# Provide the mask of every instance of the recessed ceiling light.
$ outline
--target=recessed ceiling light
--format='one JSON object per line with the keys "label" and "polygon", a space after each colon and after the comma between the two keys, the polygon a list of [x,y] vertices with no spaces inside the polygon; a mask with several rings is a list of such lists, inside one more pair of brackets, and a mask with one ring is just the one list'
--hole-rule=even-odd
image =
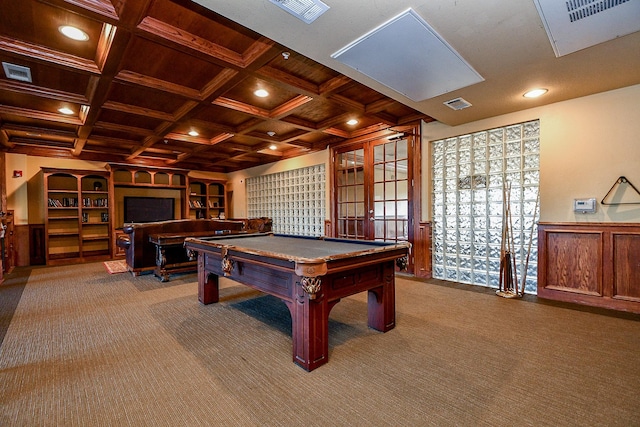
{"label": "recessed ceiling light", "polygon": [[199,136],[199,133],[197,131],[193,130],[192,130],[188,132],[189,135],[193,137]]}
{"label": "recessed ceiling light", "polygon": [[85,41],[89,40],[88,34],[80,29],[72,26],[64,25],[66,26],[59,26],[59,30],[62,34],[71,39],[79,41]]}
{"label": "recessed ceiling light", "polygon": [[346,124],[350,125],[354,125],[358,124],[358,120],[354,119],[351,119],[347,121]]}
{"label": "recessed ceiling light", "polygon": [[74,111],[71,109],[67,107],[61,107],[63,108],[59,108],[58,111],[63,114],[68,115],[74,114]]}
{"label": "recessed ceiling light", "polygon": [[272,150],[276,150],[277,148],[278,147],[274,144],[273,144],[269,146],[269,149]]}
{"label": "recessed ceiling light", "polygon": [[263,89],[259,89],[255,91],[254,94],[259,97],[266,97],[270,94],[265,90]]}
{"label": "recessed ceiling light", "polygon": [[537,88],[526,92],[523,96],[527,98],[536,98],[548,92],[548,90],[543,88]]}
{"label": "recessed ceiling light", "polygon": [[272,131],[268,131],[267,134],[268,136],[272,137],[276,135],[276,132]]}

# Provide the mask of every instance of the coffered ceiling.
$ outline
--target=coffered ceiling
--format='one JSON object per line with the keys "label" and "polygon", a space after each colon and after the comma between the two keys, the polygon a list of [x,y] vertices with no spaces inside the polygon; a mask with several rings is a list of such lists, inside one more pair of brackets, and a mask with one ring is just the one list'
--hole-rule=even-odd
{"label": "coffered ceiling", "polygon": [[[3,151],[35,155],[225,172],[246,168],[308,153],[370,134],[392,134],[406,124],[420,120],[432,121],[429,116],[314,61],[195,3],[180,0],[0,0],[0,60],[10,68],[0,73],[0,146]],[[89,41],[69,40],[58,31],[62,25],[72,25],[86,32]],[[256,89],[265,89],[270,95],[262,98],[253,94]],[[70,108],[71,114],[59,112],[62,107]],[[359,120],[356,125],[345,124],[350,119]],[[7,71],[17,79],[8,78]]]}
{"label": "coffered ceiling", "polygon": [[[0,0],[0,61],[29,69],[33,82],[13,80],[0,71],[0,150],[16,153],[227,172],[289,158],[371,135],[384,135],[420,119],[455,125],[640,83],[639,0],[565,2],[567,7],[599,11],[569,24],[558,12],[542,12],[546,3],[567,14],[551,0],[482,0],[431,1],[411,0],[323,0],[330,8],[309,25],[267,0]],[[370,35],[407,11],[417,29],[423,26],[478,77],[460,85],[448,85],[447,78],[457,73],[439,70],[446,87],[424,97],[394,89],[394,85],[423,88],[422,73],[407,70],[443,65],[426,46],[428,38],[401,37],[407,25],[388,26],[398,40],[383,38],[371,44]],[[372,70],[361,70],[336,54],[360,40],[368,40],[369,55],[360,56]],[[64,24],[73,24],[89,34],[87,43],[65,39],[57,29]],[[557,47],[580,26],[577,52]],[[533,101],[523,98],[524,91],[539,86],[549,89],[546,95]],[[462,97],[471,107],[453,111],[445,102]],[[617,24],[615,13],[629,17],[630,29]],[[314,0],[281,0],[298,7]],[[271,95],[263,99],[254,95],[256,89],[266,89]],[[73,110],[69,116],[57,111],[63,105]],[[564,26],[559,33],[552,28],[554,20]],[[601,33],[608,33],[610,38],[590,40]],[[359,121],[357,125],[345,124],[352,117]],[[389,76],[396,80],[391,84],[382,80]]]}

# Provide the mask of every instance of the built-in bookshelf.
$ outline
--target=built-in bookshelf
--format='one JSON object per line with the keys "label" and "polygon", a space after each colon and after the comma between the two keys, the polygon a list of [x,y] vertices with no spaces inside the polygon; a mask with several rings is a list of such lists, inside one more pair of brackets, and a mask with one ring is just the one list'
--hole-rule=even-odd
{"label": "built-in bookshelf", "polygon": [[223,181],[198,179],[190,178],[189,185],[188,208],[189,218],[194,219],[200,219],[219,218],[224,219],[226,214],[225,210],[226,206],[225,193],[225,182]]}
{"label": "built-in bookshelf", "polygon": [[111,253],[111,220],[109,210],[109,173],[100,171],[42,168],[44,185],[45,209],[45,250],[47,264],[53,264],[109,258]]}

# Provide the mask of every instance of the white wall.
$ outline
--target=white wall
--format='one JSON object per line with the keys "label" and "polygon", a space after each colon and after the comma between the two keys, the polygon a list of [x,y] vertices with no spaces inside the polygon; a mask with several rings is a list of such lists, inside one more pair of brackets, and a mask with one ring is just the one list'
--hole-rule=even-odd
{"label": "white wall", "polygon": [[[613,206],[602,206],[600,202],[618,178],[623,175],[640,190],[640,91],[640,84],[629,87],[483,120],[453,127],[436,122],[423,124],[423,177],[422,220],[430,220],[431,175],[429,141],[466,134],[536,119],[540,119],[541,127],[540,166],[540,222],[640,222],[640,204]],[[572,211],[574,198],[596,198],[598,206],[596,214],[577,214]],[[619,201],[640,202],[640,195],[635,194],[627,185],[625,191],[616,195]]]}

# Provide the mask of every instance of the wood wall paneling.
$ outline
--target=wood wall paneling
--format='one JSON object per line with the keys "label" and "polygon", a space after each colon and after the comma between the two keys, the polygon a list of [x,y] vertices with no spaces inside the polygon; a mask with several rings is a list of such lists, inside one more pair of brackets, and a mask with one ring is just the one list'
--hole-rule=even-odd
{"label": "wood wall paneling", "polygon": [[29,246],[30,238],[30,225],[15,225],[14,232],[15,233],[14,242],[13,254],[14,258],[15,266],[26,266],[30,265],[30,244]]}
{"label": "wood wall paneling", "polygon": [[543,298],[640,313],[640,224],[632,223],[540,223],[538,227],[539,244],[538,283],[538,296]]}
{"label": "wood wall paneling", "polygon": [[547,259],[547,280],[546,287],[550,289],[565,290],[588,295],[602,295],[602,263],[598,261],[602,258],[602,246],[603,238],[602,233],[595,232],[591,233],[557,230],[549,230],[545,239],[546,243],[543,254]]}
{"label": "wood wall paneling", "polygon": [[613,297],[633,301],[640,303],[640,233],[616,233],[612,233],[613,253],[613,278],[614,282],[613,291]]}
{"label": "wood wall paneling", "polygon": [[44,224],[29,224],[29,243],[28,247],[29,253],[29,265],[46,265],[45,244],[45,228]]}
{"label": "wood wall paneling", "polygon": [[430,222],[421,222],[419,225],[418,232],[414,241],[413,251],[415,262],[415,276],[422,278],[432,278],[432,226]]}

